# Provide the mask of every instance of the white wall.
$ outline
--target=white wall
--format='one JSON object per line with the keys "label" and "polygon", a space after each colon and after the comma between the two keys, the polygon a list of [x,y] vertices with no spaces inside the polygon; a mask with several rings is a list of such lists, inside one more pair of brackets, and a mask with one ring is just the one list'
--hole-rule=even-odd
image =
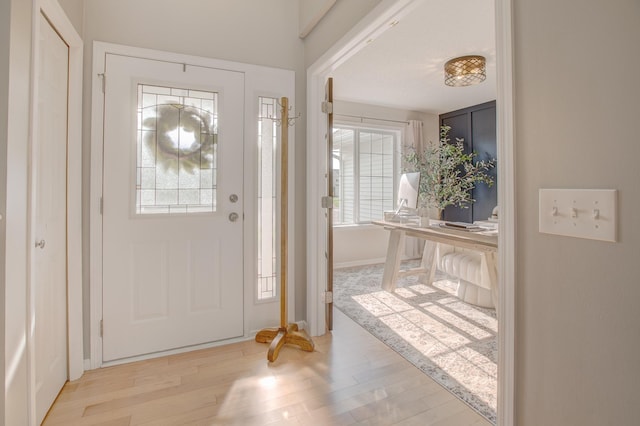
{"label": "white wall", "polygon": [[[314,63],[328,48],[332,46],[351,29],[355,24],[372,10],[382,0],[339,0],[329,11],[308,36],[304,39],[304,57],[305,69]],[[307,2],[302,2],[303,6]]]}
{"label": "white wall", "polygon": [[[7,94],[6,98],[0,98],[8,103],[0,109],[6,124],[2,136],[2,141],[6,137],[6,159],[0,156],[0,168],[6,172],[6,208],[4,212],[6,229],[5,240],[6,245],[4,279],[4,371],[5,387],[3,419],[5,425],[20,425],[27,424],[27,364],[26,341],[27,296],[26,292],[27,272],[27,197],[30,81],[31,53],[31,2],[20,0],[3,1],[3,12],[9,12],[6,4],[10,4],[10,13],[2,18],[9,24],[4,28],[10,35],[10,39],[2,38],[3,52],[9,54],[8,75],[6,66],[0,73],[2,77],[0,83]],[[6,65],[6,55],[2,60]]]}
{"label": "white wall", "polygon": [[84,0],[58,0],[58,2],[63,9],[78,34],[82,35],[83,33],[84,4]]}
{"label": "white wall", "polygon": [[[417,111],[402,110],[394,108],[357,103],[340,100],[340,82],[335,80],[333,84],[335,104],[334,107],[334,121],[349,121],[360,122],[361,120],[357,118],[342,117],[340,114],[383,119],[396,121],[421,120],[424,124],[424,138],[426,142],[437,142],[439,138],[439,116],[435,114],[431,114]],[[398,126],[403,126],[402,123],[398,123],[370,120],[363,121],[368,124],[374,124]]]}
{"label": "white wall", "polygon": [[359,225],[357,226],[346,226],[334,227],[334,268],[338,268],[371,264],[382,263],[385,261],[389,235],[389,231],[384,230],[382,227],[375,225]]}
{"label": "white wall", "polygon": [[300,37],[303,38],[311,32],[328,11],[335,4],[337,0],[298,0],[299,13],[298,24]]}
{"label": "white wall", "polygon": [[[640,39],[640,3],[636,0],[566,0],[514,0],[515,57],[516,189],[517,200],[516,243],[516,418],[518,426],[593,425],[637,425],[640,414],[638,399],[640,345],[640,195],[640,147],[637,122],[640,115],[640,85],[637,79],[640,62],[638,47]],[[538,188],[611,188],[619,190],[619,243],[610,243],[542,234],[538,232]]]}
{"label": "white wall", "polygon": [[[376,225],[355,225],[334,227],[334,267],[339,267],[360,265],[383,262],[386,255],[389,232]],[[410,120],[421,120],[424,124],[424,142],[437,141],[439,136],[438,123],[438,115],[412,111],[395,109],[383,107],[336,100],[334,104],[334,122],[347,122],[362,123],[359,119],[342,115],[362,117],[377,118],[396,121],[390,122],[366,119],[362,120],[365,124],[376,125],[389,125],[402,129],[406,127],[401,123]],[[334,97],[340,97],[340,81],[334,81]]]}

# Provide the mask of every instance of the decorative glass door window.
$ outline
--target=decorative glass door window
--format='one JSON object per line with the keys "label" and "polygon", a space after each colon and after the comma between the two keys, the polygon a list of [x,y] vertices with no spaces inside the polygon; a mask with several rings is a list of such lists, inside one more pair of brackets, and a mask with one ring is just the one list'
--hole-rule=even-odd
{"label": "decorative glass door window", "polygon": [[259,109],[258,124],[258,239],[258,258],[257,299],[262,301],[275,298],[277,294],[276,273],[276,164],[277,134],[276,119],[277,113],[277,98],[259,97],[258,102]]}
{"label": "decorative glass door window", "polygon": [[212,92],[138,84],[138,114],[136,162],[136,200],[135,213],[139,215],[152,214],[178,214],[212,212],[216,212],[216,186],[218,123],[218,93]]}

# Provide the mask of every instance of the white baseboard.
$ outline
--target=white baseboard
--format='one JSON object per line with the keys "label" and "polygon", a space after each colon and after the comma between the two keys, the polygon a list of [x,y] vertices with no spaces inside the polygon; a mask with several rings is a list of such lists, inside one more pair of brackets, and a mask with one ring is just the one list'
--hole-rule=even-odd
{"label": "white baseboard", "polygon": [[[354,267],[371,265],[385,263],[387,258],[375,258],[373,259],[367,259],[348,262],[339,262],[334,264],[334,269],[338,269],[350,267]],[[413,257],[403,256],[402,261],[420,259],[420,257]]]}
{"label": "white baseboard", "polygon": [[334,263],[334,269],[338,269],[342,268],[362,266],[385,263],[386,258],[376,258],[372,259],[366,259],[354,261],[346,262],[342,262]]}
{"label": "white baseboard", "polygon": [[[308,324],[306,320],[302,320],[300,321],[296,321],[294,322],[298,327],[299,330],[304,330],[308,331]],[[254,330],[250,331],[250,334],[249,339],[254,339],[256,335],[262,329],[256,329],[258,330]],[[277,326],[275,326],[271,328],[277,328]]]}

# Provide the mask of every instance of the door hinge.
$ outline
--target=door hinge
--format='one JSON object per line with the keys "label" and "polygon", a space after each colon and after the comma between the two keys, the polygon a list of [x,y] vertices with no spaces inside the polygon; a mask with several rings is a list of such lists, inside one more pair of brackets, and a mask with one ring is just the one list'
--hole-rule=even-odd
{"label": "door hinge", "polygon": [[100,197],[100,202],[99,207],[100,215],[104,214],[103,213],[103,199],[104,198]]}
{"label": "door hinge", "polygon": [[103,320],[100,320],[100,337],[103,337],[104,328],[103,325]]}
{"label": "door hinge", "polygon": [[106,77],[105,73],[98,73],[98,75],[101,79],[102,87],[102,91],[103,95],[105,93],[106,81]]}
{"label": "door hinge", "polygon": [[333,204],[334,202],[333,197],[329,196],[323,196],[321,199],[321,204],[322,208],[328,209],[332,209],[333,208]]}
{"label": "door hinge", "polygon": [[321,105],[322,112],[328,114],[332,114],[333,112],[333,102],[323,101]]}
{"label": "door hinge", "polygon": [[331,291],[325,291],[323,295],[323,300],[325,304],[328,304],[333,303],[333,292]]}

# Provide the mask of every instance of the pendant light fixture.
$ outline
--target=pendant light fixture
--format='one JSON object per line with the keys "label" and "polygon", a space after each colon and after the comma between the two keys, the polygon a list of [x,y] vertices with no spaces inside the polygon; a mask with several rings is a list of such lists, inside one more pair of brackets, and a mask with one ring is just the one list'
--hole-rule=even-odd
{"label": "pendant light fixture", "polygon": [[457,57],[446,62],[444,67],[445,75],[445,83],[447,86],[458,87],[467,86],[479,83],[486,79],[486,61],[484,57],[475,55]]}

